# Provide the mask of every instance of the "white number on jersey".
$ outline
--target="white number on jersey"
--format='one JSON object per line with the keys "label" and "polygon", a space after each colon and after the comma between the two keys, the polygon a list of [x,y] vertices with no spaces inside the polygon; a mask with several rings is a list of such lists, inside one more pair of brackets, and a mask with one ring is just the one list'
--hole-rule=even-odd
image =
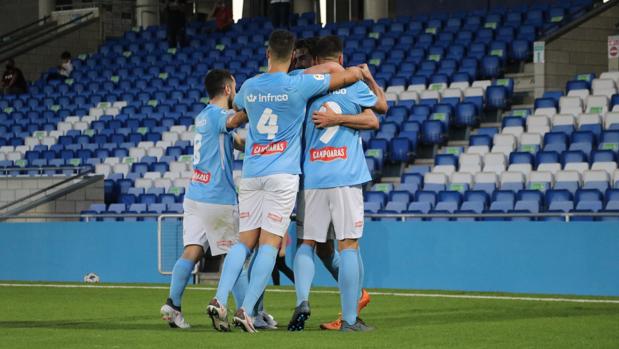
{"label": "white number on jersey", "polygon": [[263,134],[267,134],[267,139],[271,140],[275,138],[275,136],[278,131],[278,124],[277,126],[278,119],[278,115],[272,113],[272,109],[266,108],[263,112],[258,122],[257,127],[258,132]]}
{"label": "white number on jersey", "polygon": [[[319,139],[321,142],[326,144],[330,142],[335,135],[339,129],[340,126],[332,126],[326,128],[323,133]],[[342,109],[337,103],[330,101],[326,103],[334,112],[338,114],[342,114]],[[322,106],[319,111],[324,112],[326,111],[326,107]]]}
{"label": "white number on jersey", "polygon": [[200,133],[196,133],[194,137],[194,142],[193,146],[194,146],[193,160],[193,164],[196,165],[200,162],[201,158],[201,155],[200,151],[202,140],[202,136]]}

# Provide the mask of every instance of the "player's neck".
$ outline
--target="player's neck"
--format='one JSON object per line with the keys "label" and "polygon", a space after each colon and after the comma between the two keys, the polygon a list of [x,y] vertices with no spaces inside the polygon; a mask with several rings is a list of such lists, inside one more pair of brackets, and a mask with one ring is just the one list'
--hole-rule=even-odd
{"label": "player's neck", "polygon": [[210,104],[217,106],[223,109],[229,109],[229,106],[228,101],[226,96],[217,96],[209,101]]}
{"label": "player's neck", "polygon": [[328,63],[335,63],[341,66],[339,59],[335,58],[336,59],[330,59],[324,58],[326,59],[318,59],[317,63],[319,64],[317,65]]}
{"label": "player's neck", "polygon": [[289,69],[290,63],[291,62],[281,62],[270,60],[269,59],[268,66],[268,73],[276,73],[280,72],[287,73]]}

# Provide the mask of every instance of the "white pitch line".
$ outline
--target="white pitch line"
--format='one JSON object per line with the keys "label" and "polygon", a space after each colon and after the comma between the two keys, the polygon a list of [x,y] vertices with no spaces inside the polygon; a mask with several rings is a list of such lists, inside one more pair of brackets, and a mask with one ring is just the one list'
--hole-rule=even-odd
{"label": "white pitch line", "polygon": [[[470,299],[503,300],[524,301],[549,302],[595,303],[614,304],[619,304],[619,299],[589,299],[567,298],[522,297],[510,296],[475,295],[457,294],[416,293],[380,292],[368,292],[374,296],[412,297],[441,298]],[[81,288],[104,289],[138,289],[169,290],[168,286],[151,286],[129,285],[92,285],[70,284],[31,284],[9,283],[0,283],[0,287],[32,287],[55,288]],[[267,289],[267,292],[274,293],[294,293],[296,290],[282,289]],[[339,291],[329,290],[312,290],[312,293],[323,294],[339,294]],[[215,291],[217,288],[209,287],[189,287],[188,290],[209,291]]]}

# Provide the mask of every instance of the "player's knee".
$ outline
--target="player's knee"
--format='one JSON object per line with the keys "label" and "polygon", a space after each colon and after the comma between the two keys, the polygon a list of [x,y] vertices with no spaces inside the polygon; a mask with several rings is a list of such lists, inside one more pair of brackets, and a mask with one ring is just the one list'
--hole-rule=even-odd
{"label": "player's knee", "polygon": [[301,242],[301,244],[307,245],[313,248],[316,244],[316,242],[312,240],[300,240]]}
{"label": "player's knee", "polygon": [[191,260],[195,262],[197,262],[201,259],[204,254],[204,252],[202,246],[194,245],[189,245],[185,247],[185,248],[182,255],[182,258],[187,260]]}
{"label": "player's knee", "polygon": [[278,249],[279,249],[282,241],[282,237],[276,234],[272,233],[269,232],[263,229],[260,234],[259,243],[261,245],[270,245]]}
{"label": "player's knee", "polygon": [[239,236],[239,242],[245,245],[249,250],[253,250],[258,240],[260,232],[259,229],[243,232],[241,232]]}
{"label": "player's knee", "polygon": [[338,241],[338,247],[339,251],[341,251],[345,249],[358,249],[358,239],[346,239]]}

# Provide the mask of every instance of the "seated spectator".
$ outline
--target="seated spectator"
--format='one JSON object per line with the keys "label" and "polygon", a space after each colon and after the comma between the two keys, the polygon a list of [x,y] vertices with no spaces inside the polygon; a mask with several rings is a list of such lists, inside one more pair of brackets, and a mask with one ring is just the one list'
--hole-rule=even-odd
{"label": "seated spectator", "polygon": [[71,55],[68,51],[64,51],[61,55],[61,64],[57,67],[58,71],[54,73],[49,74],[47,79],[48,81],[55,80],[63,80],[69,78],[73,70],[73,67],[71,61]]}
{"label": "seated spectator", "polygon": [[216,31],[221,32],[225,32],[231,27],[234,22],[233,20],[232,11],[228,5],[223,1],[219,1],[216,5],[214,10],[212,16],[216,21]]}
{"label": "seated spectator", "polygon": [[21,70],[16,67],[13,59],[9,59],[7,62],[5,71],[2,76],[2,81],[0,81],[0,89],[3,94],[22,94],[28,92],[28,85]]}

